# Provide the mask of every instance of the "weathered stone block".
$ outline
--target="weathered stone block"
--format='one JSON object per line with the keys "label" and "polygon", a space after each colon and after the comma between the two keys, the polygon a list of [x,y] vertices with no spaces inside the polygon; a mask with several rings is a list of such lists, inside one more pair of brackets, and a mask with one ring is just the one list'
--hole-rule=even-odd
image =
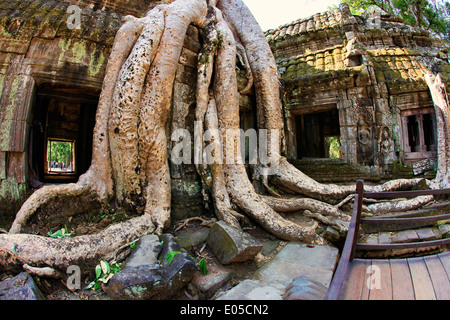
{"label": "weathered stone block", "polygon": [[421,241],[428,241],[440,239],[442,236],[438,229],[434,228],[425,228],[427,229],[422,229],[416,230],[416,232],[418,236]]}
{"label": "weathered stone block", "polygon": [[398,232],[394,234],[392,239],[392,243],[407,243],[414,242],[419,240],[419,237],[415,231],[411,230],[406,230],[408,231],[404,231]]}
{"label": "weathered stone block", "polygon": [[[195,260],[182,249],[176,240],[171,234],[165,234],[162,236],[163,246],[159,259],[164,269],[164,277],[169,285],[165,294],[168,297],[174,296],[177,292],[190,282],[198,269]],[[172,252],[176,253],[170,261],[166,259],[168,253]]]}
{"label": "weathered stone block", "polygon": [[23,272],[18,275],[12,278],[0,282],[0,300],[44,300],[44,297],[36,285],[32,277],[26,272]]}
{"label": "weathered stone block", "polygon": [[173,257],[172,261],[168,264],[164,264],[164,276],[169,285],[166,295],[168,297],[174,296],[177,292],[190,282],[198,269],[195,262],[193,258],[186,253],[178,253]]}
{"label": "weathered stone block", "polygon": [[164,262],[165,257],[166,257],[169,252],[181,251],[181,248],[177,241],[176,241],[174,236],[170,234],[163,234],[161,238],[162,240],[163,248],[160,254],[159,260]]}
{"label": "weathered stone block", "polygon": [[[127,300],[153,300],[168,299],[174,296],[186,285],[190,282],[198,269],[195,260],[186,253],[180,251],[180,247],[172,235],[166,234],[162,236],[164,245],[161,244],[157,235],[149,235],[142,237],[122,270],[113,276],[110,281],[107,292],[112,299]],[[170,261],[164,259],[169,252],[174,252],[174,255]]]}
{"label": "weathered stone block", "polygon": [[221,288],[231,279],[231,273],[227,271],[218,269],[220,270],[213,272],[209,272],[205,275],[198,273],[194,276],[193,282],[203,295],[208,299],[210,298]]}
{"label": "weathered stone block", "polygon": [[124,267],[135,267],[143,265],[149,265],[157,263],[159,254],[163,248],[157,235],[152,234],[141,237],[137,243],[135,248],[125,263]]}
{"label": "weathered stone block", "polygon": [[340,237],[340,235],[338,231],[333,228],[329,226],[328,226],[323,234],[323,237],[328,240],[332,242],[336,242],[339,241]]}
{"label": "weathered stone block", "polygon": [[321,283],[299,276],[292,281],[286,288],[283,298],[285,300],[320,300],[324,299],[327,293],[328,288]]}
{"label": "weathered stone block", "polygon": [[441,225],[439,226],[439,230],[442,234],[442,237],[445,238],[449,238],[450,236],[450,225],[448,224],[443,224],[445,225]]}
{"label": "weathered stone block", "polygon": [[379,234],[378,239],[378,244],[390,244],[391,242],[391,234],[388,232],[383,232]]}
{"label": "weathered stone block", "polygon": [[337,259],[338,251],[336,248],[325,246],[317,246],[310,248],[300,243],[295,243],[291,242],[284,247],[273,260],[263,266],[255,273],[261,281],[271,284],[280,288],[286,287],[293,279],[301,275],[306,279],[312,279],[321,283],[325,286],[329,286]]}
{"label": "weathered stone block", "polygon": [[134,267],[128,267],[113,276],[109,282],[109,284],[107,292],[111,299],[126,300],[139,300],[162,299],[166,298],[166,292],[168,287],[168,283],[164,277],[164,272],[162,266],[158,264],[151,265],[145,265]]}
{"label": "weathered stone block", "polygon": [[251,236],[236,228],[229,225],[222,221],[219,221],[212,226],[208,238],[208,245],[222,264],[230,264],[230,263],[247,261],[252,259],[259,253],[262,248],[262,244]]}
{"label": "weathered stone block", "polygon": [[273,287],[253,280],[247,279],[242,282],[226,293],[218,297],[217,300],[282,300],[280,293],[280,291]]}
{"label": "weathered stone block", "polygon": [[181,248],[188,250],[192,248],[198,248],[202,246],[207,240],[209,232],[209,230],[207,229],[203,229],[196,231],[188,230],[190,231],[181,232],[177,235],[176,239]]}

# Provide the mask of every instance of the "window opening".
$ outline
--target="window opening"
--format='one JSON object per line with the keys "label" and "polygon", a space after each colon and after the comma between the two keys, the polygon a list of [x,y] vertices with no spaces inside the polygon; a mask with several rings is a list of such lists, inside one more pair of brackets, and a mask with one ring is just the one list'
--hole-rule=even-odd
{"label": "window opening", "polygon": [[357,67],[362,65],[363,63],[362,56],[360,55],[353,55],[355,56],[350,56],[348,59],[349,63],[348,64],[349,67]]}
{"label": "window opening", "polygon": [[419,152],[418,148],[420,145],[419,127],[419,123],[416,119],[416,115],[412,115],[407,117],[408,136],[410,149],[411,149],[411,152]]}
{"label": "window opening", "polygon": [[435,151],[435,133],[432,115],[433,114],[429,113],[423,115],[423,119],[422,123],[423,123],[424,138],[424,142],[426,147],[426,151]]}
{"label": "window opening", "polygon": [[435,114],[433,108],[419,108],[403,111],[402,114],[402,118],[404,142],[404,150],[405,160],[415,161],[436,156],[436,133]]}
{"label": "window opening", "polygon": [[76,170],[75,155],[75,141],[66,140],[62,140],[49,138],[47,141],[47,168],[48,166],[47,174],[75,174]]}

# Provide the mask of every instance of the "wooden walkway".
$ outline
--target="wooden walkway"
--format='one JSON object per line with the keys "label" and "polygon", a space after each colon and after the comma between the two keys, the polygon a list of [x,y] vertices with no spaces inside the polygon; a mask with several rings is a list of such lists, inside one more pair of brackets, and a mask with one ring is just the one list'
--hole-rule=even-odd
{"label": "wooden walkway", "polygon": [[[361,218],[362,204],[363,197],[380,199],[387,198],[413,197],[430,194],[438,196],[450,194],[450,189],[413,191],[403,192],[364,193],[363,180],[358,180],[356,188],[355,201],[353,213],[343,251],[325,299],[332,300],[450,300],[450,251],[431,255],[398,259],[371,259],[355,258],[356,252],[378,252],[386,250],[393,250],[416,249],[433,247],[441,248],[444,252],[450,243],[450,238],[401,244],[358,244],[360,225],[367,222],[381,226],[386,224],[385,219],[374,219],[370,221]],[[432,223],[450,218],[450,213],[442,215],[409,219],[398,219],[395,223],[412,224],[418,224]]]}
{"label": "wooden walkway", "polygon": [[341,291],[338,298],[340,300],[450,300],[450,252],[440,254],[427,256],[402,259],[355,259],[349,263],[349,268]]}

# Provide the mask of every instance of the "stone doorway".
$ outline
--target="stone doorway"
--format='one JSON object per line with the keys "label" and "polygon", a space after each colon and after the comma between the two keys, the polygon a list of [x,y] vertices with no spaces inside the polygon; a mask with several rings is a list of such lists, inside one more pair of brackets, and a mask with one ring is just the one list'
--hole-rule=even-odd
{"label": "stone doorway", "polygon": [[41,182],[77,182],[79,176],[87,171],[91,163],[93,131],[95,124],[95,118],[98,101],[98,96],[63,90],[50,90],[46,88],[38,88],[34,105],[32,111],[32,125],[30,133],[31,182],[33,186],[33,178]]}
{"label": "stone doorway", "polygon": [[342,154],[340,150],[340,143],[341,139],[340,134],[340,129],[339,116],[337,108],[331,108],[330,110],[324,111],[300,114],[295,117],[297,132],[297,151],[298,159],[307,158],[328,158],[337,159],[342,158]]}

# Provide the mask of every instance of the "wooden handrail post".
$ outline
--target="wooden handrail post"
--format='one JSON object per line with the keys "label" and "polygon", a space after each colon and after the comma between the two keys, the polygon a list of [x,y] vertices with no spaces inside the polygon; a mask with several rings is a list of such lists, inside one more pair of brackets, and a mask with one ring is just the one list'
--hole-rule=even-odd
{"label": "wooden handrail post", "polygon": [[355,255],[356,251],[357,244],[359,237],[359,232],[361,217],[363,199],[364,189],[364,181],[362,180],[357,180],[356,185],[356,192],[354,206],[354,213],[356,220],[355,218],[354,232],[352,244],[352,248],[350,258],[350,260],[348,261],[352,261]]}
{"label": "wooden handrail post", "polygon": [[[407,191],[375,192],[364,192],[364,180],[356,180],[356,191],[351,219],[341,256],[325,299],[330,300],[345,299],[351,297],[348,293],[360,286],[362,280],[360,272],[353,273],[352,262],[355,256],[356,252],[365,251],[396,250],[436,247],[446,246],[450,244],[450,239],[442,239],[426,241],[421,241],[413,243],[379,244],[358,244],[360,226],[367,223],[372,224],[385,224],[390,220],[397,220],[395,224],[409,224],[412,222],[427,221],[427,222],[444,220],[450,213],[444,213],[440,215],[435,215],[431,217],[401,218],[361,219],[363,200],[364,197],[378,199],[392,199],[402,197],[407,197],[407,198],[425,195],[450,194],[450,188],[446,189],[421,190]],[[345,293],[341,296],[341,291],[344,287],[345,281],[348,281],[345,287]],[[389,225],[393,223],[393,221],[389,221]],[[364,257],[359,258],[364,260]]]}
{"label": "wooden handrail post", "polygon": [[356,193],[354,201],[354,206],[352,216],[349,227],[348,232],[344,246],[339,263],[335,272],[330,286],[325,299],[328,300],[338,300],[347,272],[349,262],[352,261],[355,254],[359,232],[359,228],[361,215],[364,186],[363,180],[358,180],[356,186]]}

